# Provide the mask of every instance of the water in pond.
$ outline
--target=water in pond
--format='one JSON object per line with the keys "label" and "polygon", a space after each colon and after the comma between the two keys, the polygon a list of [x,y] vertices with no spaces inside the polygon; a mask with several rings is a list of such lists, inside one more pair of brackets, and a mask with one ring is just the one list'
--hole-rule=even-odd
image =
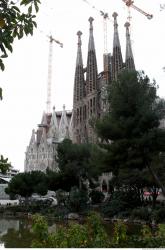
{"label": "water in pond", "polygon": [[31,223],[26,219],[6,219],[2,218],[1,220],[0,218],[0,241],[1,247],[3,246],[6,248],[26,248],[30,247],[32,240]]}
{"label": "water in pond", "polygon": [[[32,228],[31,230],[32,223],[31,225],[31,220],[25,219],[11,219],[1,218],[0,221],[0,248],[29,248],[31,245],[33,239]],[[53,221],[49,221],[49,230],[52,231],[56,231],[58,224]],[[109,235],[111,235],[113,230],[113,225],[110,223],[105,223],[106,231],[107,231]],[[138,232],[139,230],[139,224],[137,228],[136,228],[135,224],[133,227],[135,232],[135,228]]]}
{"label": "water in pond", "polygon": [[[0,248],[28,248],[31,246],[33,238],[32,229],[32,223],[31,219],[25,218],[21,219],[15,218],[17,219],[11,218],[1,218],[0,221]],[[57,223],[53,220],[49,220],[48,222],[49,228],[49,232],[55,232],[57,228],[59,223]]]}

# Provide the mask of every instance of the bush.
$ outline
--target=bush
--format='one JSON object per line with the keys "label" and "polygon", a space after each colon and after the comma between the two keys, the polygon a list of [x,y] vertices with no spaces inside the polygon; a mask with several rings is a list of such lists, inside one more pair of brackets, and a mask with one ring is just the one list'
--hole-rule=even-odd
{"label": "bush", "polygon": [[152,212],[147,209],[149,208],[145,207],[140,207],[142,208],[137,208],[132,211],[131,216],[133,219],[138,219],[147,221],[151,220],[152,216]]}
{"label": "bush", "polygon": [[161,207],[159,208],[154,210],[153,213],[154,218],[158,223],[163,222],[165,221],[165,207]]}
{"label": "bush", "polygon": [[69,194],[68,204],[67,204],[70,211],[73,212],[79,212],[85,210],[83,209],[87,209],[88,205],[87,204],[89,200],[88,197],[87,191],[83,190],[80,190],[76,187],[72,187],[72,188]]}
{"label": "bush", "polygon": [[107,202],[102,209],[102,213],[107,216],[109,217],[113,217],[113,216],[117,215],[122,212],[128,211],[128,214],[130,210],[135,207],[139,204],[139,200],[135,193],[133,192],[129,191],[123,191],[119,190],[121,191],[115,191],[111,197],[110,201]]}
{"label": "bush", "polygon": [[67,215],[69,212],[68,208],[65,206],[61,206],[59,205],[55,207],[53,212],[52,213],[53,216],[59,219],[65,219]]}
{"label": "bush", "polygon": [[104,195],[101,191],[93,190],[92,191],[89,196],[90,196],[92,203],[93,204],[101,203],[104,199],[105,196]]}
{"label": "bush", "polygon": [[58,204],[59,205],[65,205],[67,203],[68,197],[68,193],[65,191],[61,189],[60,189],[56,191],[56,196]]}
{"label": "bush", "polygon": [[126,208],[129,208],[127,201],[125,201],[125,196],[122,194],[125,192],[120,191],[116,191],[116,193],[115,191],[111,197],[110,201],[109,201],[104,205],[103,205],[101,210],[104,215],[110,217],[112,217],[119,214],[119,213],[124,211],[128,209]]}
{"label": "bush", "polygon": [[112,217],[120,213],[121,211],[125,210],[125,206],[126,206],[125,202],[118,200],[112,200],[106,203],[107,204],[102,205],[101,211],[105,216]]}
{"label": "bush", "polygon": [[99,215],[95,213],[91,213],[87,219],[86,223],[82,225],[75,223],[73,223],[66,228],[65,227],[61,227],[54,233],[49,233],[48,230],[48,226],[44,217],[37,215],[33,217],[33,234],[34,232],[35,239],[32,244],[32,247],[38,248],[95,248],[101,248],[110,247],[110,244],[107,233],[105,231],[101,217]]}

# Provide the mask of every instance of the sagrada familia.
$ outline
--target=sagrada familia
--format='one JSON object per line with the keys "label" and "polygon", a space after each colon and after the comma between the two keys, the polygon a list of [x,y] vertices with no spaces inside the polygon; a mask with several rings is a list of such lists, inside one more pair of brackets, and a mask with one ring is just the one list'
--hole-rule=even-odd
{"label": "sagrada familia", "polygon": [[82,31],[77,31],[78,41],[77,55],[75,72],[73,96],[73,111],[67,111],[63,105],[63,111],[55,111],[54,107],[52,113],[43,113],[41,122],[38,126],[37,131],[33,130],[31,138],[25,154],[25,171],[39,170],[44,171],[48,168],[55,171],[58,171],[58,166],[56,161],[57,149],[57,145],[66,138],[70,139],[75,143],[97,143],[98,138],[91,125],[92,118],[98,119],[106,112],[108,107],[106,90],[108,85],[114,80],[117,79],[119,73],[124,69],[135,70],[134,58],[132,52],[129,28],[130,24],[127,22],[125,23],[126,35],[126,49],[125,62],[123,62],[118,30],[117,13],[113,12],[114,26],[113,49],[112,54],[108,53],[103,55],[103,60],[104,68],[103,72],[98,73],[94,38],[93,33],[93,23],[94,19],[90,16],[89,21],[89,37],[88,46],[87,63],[86,67],[83,66],[83,62],[81,46],[82,44],[81,39]]}

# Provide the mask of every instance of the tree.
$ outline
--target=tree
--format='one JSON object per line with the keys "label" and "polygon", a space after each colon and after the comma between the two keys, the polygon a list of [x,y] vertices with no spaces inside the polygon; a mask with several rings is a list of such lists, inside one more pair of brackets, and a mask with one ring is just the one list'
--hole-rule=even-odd
{"label": "tree", "polygon": [[47,188],[46,177],[44,173],[40,171],[31,171],[33,172],[24,173],[20,173],[13,177],[9,183],[8,188],[6,188],[6,192],[11,195],[20,195],[26,198],[30,197],[33,193],[37,193],[41,195],[45,195],[47,192]]}
{"label": "tree", "polygon": [[[3,71],[5,68],[4,63],[4,59],[9,56],[8,55],[8,51],[12,52],[13,50],[13,45],[15,38],[20,39],[24,37],[24,35],[33,35],[33,31],[34,27],[37,27],[37,23],[35,21],[36,16],[35,16],[33,12],[34,8],[37,13],[39,9],[40,0],[25,0],[17,1],[15,4],[13,1],[9,0],[1,0],[0,3],[0,56],[0,69]],[[2,88],[0,88],[0,98],[2,101]]]}
{"label": "tree", "polygon": [[[6,58],[8,55],[8,51],[12,52],[13,50],[12,46],[15,39],[16,38],[21,39],[24,35],[33,34],[33,28],[37,26],[36,22],[34,21],[36,16],[32,13],[33,11],[33,6],[34,8],[37,13],[39,9],[38,5],[40,2],[40,0],[21,0],[20,3],[21,4],[12,2],[14,1],[6,0],[1,0],[0,7],[0,49],[1,53],[0,66],[3,71],[4,69],[3,58]],[[21,5],[25,6],[22,11],[21,9]],[[24,13],[25,9],[27,11]]]}
{"label": "tree", "polygon": [[78,186],[78,182],[77,178],[70,173],[67,173],[59,171],[58,173],[50,170],[47,170],[46,175],[48,186],[48,190],[56,191],[60,189],[61,189],[68,192],[69,190],[70,192],[71,187],[75,185]]}
{"label": "tree", "polygon": [[8,163],[8,158],[5,159],[1,154],[0,161],[0,171],[2,174],[6,174],[6,172],[10,170],[11,166],[11,163]]}
{"label": "tree", "polygon": [[118,190],[120,190],[124,189],[124,192],[130,197],[130,201],[128,203],[130,207],[134,207],[143,205],[144,199],[144,194],[143,190],[146,186],[147,187],[148,182],[146,180],[146,171],[137,169],[128,169],[121,169],[118,174],[118,175],[113,177],[110,183]]}
{"label": "tree", "polygon": [[58,158],[57,160],[59,165],[60,173],[63,177],[67,178],[70,180],[75,180],[71,184],[72,187],[78,184],[79,182],[79,189],[81,189],[83,180],[91,179],[97,177],[100,173],[99,167],[94,159],[96,156],[96,151],[98,154],[99,150],[96,145],[84,144],[74,144],[69,140],[67,139],[63,141],[63,142],[59,144],[57,150],[58,154]]}
{"label": "tree", "polygon": [[157,96],[156,92],[157,88],[155,81],[151,83],[148,77],[143,72],[127,71],[123,71],[119,76],[117,81],[113,82],[110,86],[109,91],[109,106],[110,106],[108,114],[104,116],[101,120],[97,121],[96,126],[97,132],[100,138],[105,142],[103,146],[107,151],[106,162],[107,164],[105,168],[107,172],[112,171],[114,175],[118,175],[124,169],[131,171],[137,169],[141,170],[147,168],[152,175],[159,187],[161,187],[164,194],[165,194],[165,189],[154,169],[152,165],[154,159],[159,157],[160,153],[165,151],[165,129],[159,127],[160,121],[165,116],[165,102]]}

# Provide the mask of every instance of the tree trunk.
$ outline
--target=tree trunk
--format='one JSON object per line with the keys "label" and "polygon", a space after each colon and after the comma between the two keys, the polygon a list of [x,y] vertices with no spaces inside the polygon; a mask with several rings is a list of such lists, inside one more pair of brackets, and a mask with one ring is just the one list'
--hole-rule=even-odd
{"label": "tree trunk", "polygon": [[161,189],[162,191],[163,196],[165,197],[165,187],[162,182],[161,182],[159,178],[150,165],[148,164],[147,166],[150,172],[158,185]]}

